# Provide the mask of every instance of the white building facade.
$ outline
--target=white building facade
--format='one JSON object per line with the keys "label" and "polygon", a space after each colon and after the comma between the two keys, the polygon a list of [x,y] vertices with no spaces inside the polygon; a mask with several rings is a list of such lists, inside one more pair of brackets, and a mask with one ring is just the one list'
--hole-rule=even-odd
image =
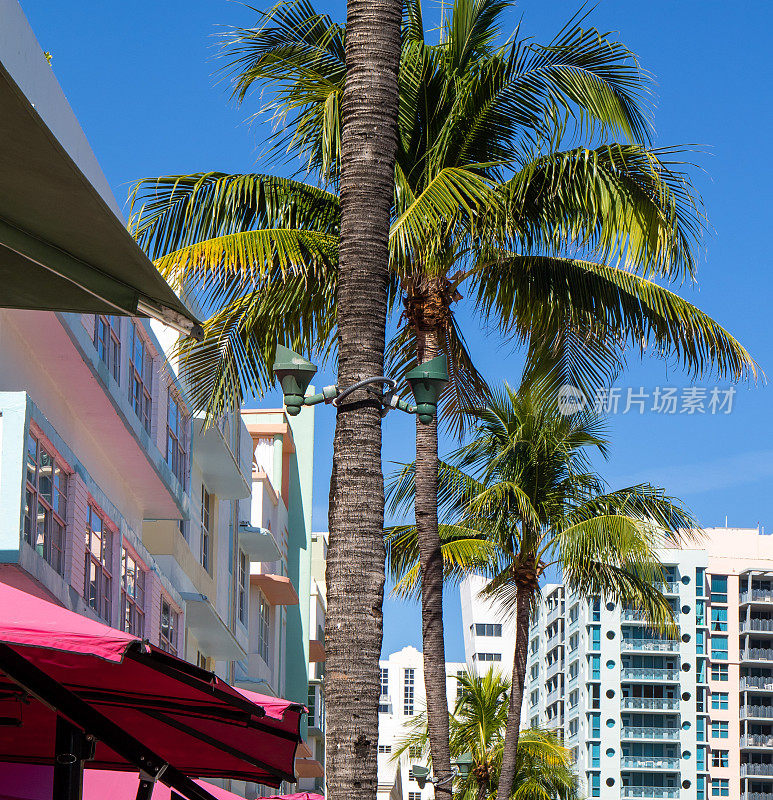
{"label": "white building facade", "polygon": [[[695,548],[659,550],[667,579],[663,587],[680,626],[679,640],[665,640],[644,625],[640,612],[599,598],[588,600],[568,592],[560,583],[544,586],[530,632],[522,725],[558,729],[574,756],[587,796],[615,800],[619,798],[691,798],[727,797],[733,800],[773,800],[773,539],[755,529],[708,529]],[[513,627],[502,612],[477,596],[483,580],[471,579],[461,588],[467,659],[478,661],[481,653],[500,653],[503,669],[512,669]],[[501,649],[495,650],[489,637],[471,635],[470,626],[502,623]]]}

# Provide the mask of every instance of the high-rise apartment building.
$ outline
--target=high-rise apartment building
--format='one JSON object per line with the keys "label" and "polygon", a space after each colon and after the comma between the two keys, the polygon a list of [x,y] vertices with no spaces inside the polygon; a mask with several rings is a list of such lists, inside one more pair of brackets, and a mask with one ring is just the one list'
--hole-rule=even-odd
{"label": "high-rise apartment building", "polygon": [[[581,598],[558,583],[545,586],[530,630],[523,724],[559,729],[572,752],[589,798],[728,798],[732,800],[773,800],[773,539],[754,529],[706,529],[701,539],[688,547],[658,551],[665,570],[664,588],[680,627],[680,638],[667,640],[646,626],[638,609],[622,607],[604,598]],[[485,582],[475,578],[466,580],[461,590],[467,660],[498,662],[510,672],[514,640],[510,616],[477,593]]]}

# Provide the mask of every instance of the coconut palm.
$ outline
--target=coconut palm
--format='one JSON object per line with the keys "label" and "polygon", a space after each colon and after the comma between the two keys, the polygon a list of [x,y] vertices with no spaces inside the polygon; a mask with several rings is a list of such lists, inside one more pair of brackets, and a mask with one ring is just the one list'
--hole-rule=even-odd
{"label": "coconut palm", "polygon": [[[652,625],[672,637],[676,632],[671,605],[657,587],[664,581],[656,550],[666,542],[677,543],[697,531],[697,524],[680,502],[647,484],[609,492],[592,466],[591,457],[609,452],[602,419],[589,406],[573,414],[562,413],[541,381],[524,384],[518,392],[509,387],[492,392],[488,407],[477,412],[471,440],[441,465],[439,501],[444,515],[441,537],[446,577],[453,580],[477,571],[491,578],[484,591],[514,615],[516,630],[512,683],[500,781],[501,788],[511,786],[515,776],[527,655],[529,617],[540,591],[540,581],[548,570],[560,568],[566,588],[587,597],[602,595],[641,608]],[[386,532],[388,559],[400,593],[417,591],[421,577],[416,526],[402,524]],[[416,466],[410,463],[394,476],[389,488],[393,512],[406,511],[414,501]]]}
{"label": "coconut palm", "polygon": [[[507,722],[510,681],[493,667],[482,675],[473,670],[463,671],[457,675],[460,690],[452,712],[449,717],[451,755],[455,759],[468,755],[473,759],[469,775],[455,778],[454,797],[458,800],[486,800],[496,795]],[[574,800],[579,797],[577,779],[572,767],[571,757],[554,732],[534,729],[522,734],[519,740],[514,787],[510,797],[514,800]],[[418,753],[431,764],[428,742],[426,712],[409,721],[407,735],[398,745],[392,760],[397,760],[407,752],[413,755]]]}
{"label": "coconut palm", "polygon": [[[487,388],[469,353],[454,309],[465,294],[483,326],[521,345],[530,369],[554,368],[554,379],[586,386],[606,380],[620,368],[627,348],[675,357],[695,377],[711,369],[736,380],[755,368],[749,354],[722,327],[660,283],[690,279],[695,273],[694,249],[702,227],[692,187],[676,152],[648,147],[648,84],[630,51],[576,17],[545,47],[522,38],[517,30],[503,45],[500,33],[511,4],[503,0],[456,0],[437,45],[426,39],[420,0],[405,0],[399,82],[400,99],[387,302],[394,335],[387,347],[389,371],[396,376],[442,352],[448,357],[451,379],[442,401],[442,415],[460,432],[464,411],[484,403]],[[227,46],[238,100],[245,101],[255,87],[269,92],[278,124],[271,148],[275,157],[300,158],[317,184],[267,175],[210,173],[156,178],[139,184],[134,231],[171,283],[197,297],[210,313],[202,343],[184,343],[181,355],[198,403],[213,416],[270,386],[276,343],[322,358],[335,350],[338,285],[341,102],[346,74],[344,28],[302,0],[267,11],[257,28],[235,32]],[[438,430],[435,424],[416,427],[417,465],[415,512],[421,555],[425,672],[434,760],[439,774],[450,771],[445,693],[441,560],[437,521]],[[588,146],[565,146],[582,135]]]}

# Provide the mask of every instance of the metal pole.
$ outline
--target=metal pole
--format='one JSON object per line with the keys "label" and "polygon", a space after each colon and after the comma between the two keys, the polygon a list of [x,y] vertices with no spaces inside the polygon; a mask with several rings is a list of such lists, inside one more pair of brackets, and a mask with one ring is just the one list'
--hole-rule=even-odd
{"label": "metal pole", "polygon": [[53,779],[53,800],[82,800],[83,776],[83,763],[87,745],[85,734],[68,720],[61,716],[57,716],[56,725],[54,774]]}

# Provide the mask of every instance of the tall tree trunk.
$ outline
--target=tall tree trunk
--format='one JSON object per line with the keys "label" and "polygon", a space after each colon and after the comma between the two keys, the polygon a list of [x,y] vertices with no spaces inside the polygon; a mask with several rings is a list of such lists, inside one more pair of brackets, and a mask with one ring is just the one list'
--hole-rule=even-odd
{"label": "tall tree trunk", "polygon": [[[380,691],[379,660],[382,641],[382,610],[385,556],[383,542],[384,492],[381,459],[381,420],[379,404],[364,393],[351,396],[337,411],[329,510],[329,545],[327,567],[326,675],[327,795],[331,800],[375,800],[377,787],[378,700]],[[400,48],[401,0],[347,0],[346,81],[342,107],[341,212],[338,294],[338,385],[344,387],[366,377],[383,374],[387,304],[388,239],[393,196],[398,97],[397,78]]]}
{"label": "tall tree trunk", "polygon": [[517,756],[528,652],[529,621],[532,592],[530,588],[520,583],[517,588],[516,605],[516,637],[511,689],[501,769],[497,795],[500,800],[507,800],[512,792],[517,763]]}
{"label": "tall tree trunk", "polygon": [[[443,620],[443,567],[438,528],[438,434],[437,419],[427,426],[416,419],[415,517],[420,557],[424,677],[427,706],[428,729],[436,798],[450,798],[452,793],[451,766],[449,740],[449,719],[446,686],[446,675]],[[418,364],[438,356],[439,331],[435,328],[418,332]]]}

